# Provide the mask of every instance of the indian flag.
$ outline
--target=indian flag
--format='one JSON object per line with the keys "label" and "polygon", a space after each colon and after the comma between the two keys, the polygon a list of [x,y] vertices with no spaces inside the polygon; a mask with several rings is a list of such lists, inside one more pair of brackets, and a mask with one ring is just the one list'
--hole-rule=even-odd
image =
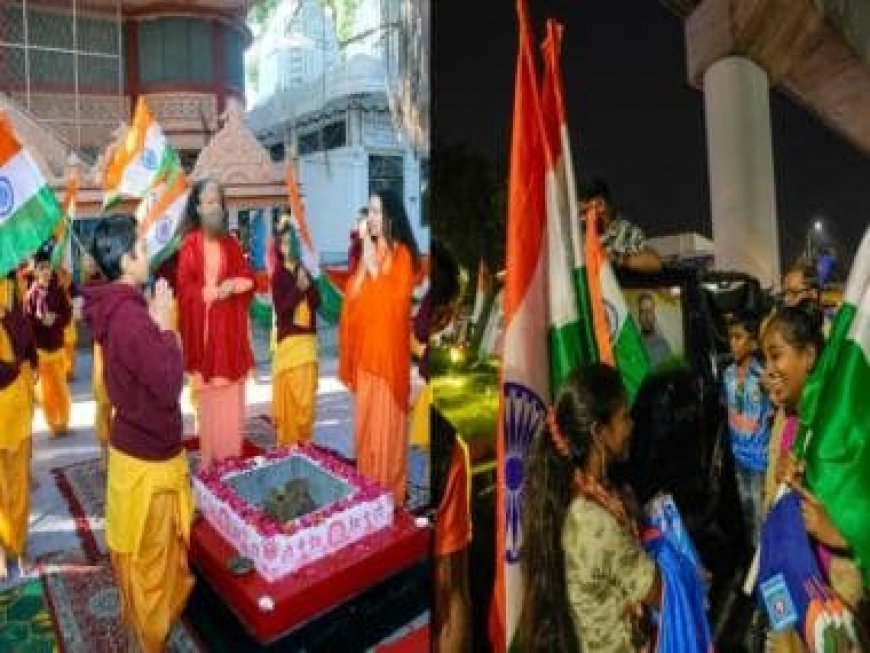
{"label": "indian flag", "polygon": [[870,493],[867,488],[870,477],[870,413],[867,406],[870,395],[870,227],[865,232],[846,285],[844,301],[837,315],[825,349],[804,389],[799,410],[800,430],[793,451],[806,461],[805,480],[809,490],[821,500],[830,517],[850,546],[852,557],[858,561],[865,587],[870,587]]}
{"label": "indian flag", "polygon": [[179,245],[177,233],[178,227],[185,213],[190,187],[189,182],[180,167],[171,170],[168,178],[158,181],[156,185],[147,191],[136,212],[139,235],[145,238],[146,246],[152,269],[155,269],[175,252]]}
{"label": "indian flag", "polygon": [[588,285],[592,308],[592,321],[600,361],[618,367],[630,401],[633,401],[650,367],[648,355],[639,329],[629,309],[612,267],[600,242],[597,225],[592,220],[586,227],[586,256]]}
{"label": "indian flag", "polygon": [[552,391],[555,394],[570,374],[582,364],[595,361],[597,357],[597,346],[593,335],[586,269],[584,265],[575,177],[568,131],[560,59],[563,27],[553,19],[547,21],[547,32],[543,48],[545,65],[542,105],[543,124],[547,147],[546,199],[547,217],[547,253],[548,257],[550,377]]}
{"label": "indian flag", "polygon": [[546,407],[550,402],[550,380],[548,334],[548,287],[547,180],[548,164],[532,41],[533,37],[524,0],[518,0],[519,40],[516,71],[508,193],[503,357],[497,453],[496,576],[490,626],[490,637],[494,652],[505,652],[516,631],[522,606],[523,584],[520,553],[522,545],[522,493],[526,460],[530,444],[545,417]]}
{"label": "indian flag", "polygon": [[62,205],[62,216],[53,235],[54,243],[51,259],[51,264],[54,269],[64,268],[70,272],[73,272],[72,255],[70,244],[70,230],[74,219],[78,186],[78,182],[75,176],[71,176],[67,183],[65,194]]}
{"label": "indian flag", "polygon": [[315,249],[306,218],[300,190],[293,163],[288,163],[286,174],[286,180],[288,195],[292,213],[293,241],[290,251],[295,251],[299,259],[313,277],[320,296],[320,304],[317,312],[328,324],[333,325],[337,324],[340,318],[341,307],[343,302],[343,288],[335,282],[333,278],[322,269]]}
{"label": "indian flag", "polygon": [[161,128],[147,106],[144,97],[139,96],[132,123],[122,135],[112,151],[104,175],[103,184],[105,192],[103,204],[104,209],[125,197],[143,198],[159,177],[168,177],[173,169],[180,166],[177,156],[169,144]]}
{"label": "indian flag", "polygon": [[53,234],[61,218],[61,210],[53,191],[46,183],[35,163],[16,136],[6,115],[0,111],[0,274],[4,275],[17,266],[22,260],[31,255]]}

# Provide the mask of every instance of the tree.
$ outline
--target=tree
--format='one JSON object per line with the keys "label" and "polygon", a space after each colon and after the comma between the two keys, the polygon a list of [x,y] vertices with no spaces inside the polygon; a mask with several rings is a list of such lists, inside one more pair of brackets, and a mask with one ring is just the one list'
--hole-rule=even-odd
{"label": "tree", "polygon": [[283,0],[253,0],[250,10],[249,19],[259,26],[263,26],[277,7]]}
{"label": "tree", "polygon": [[492,270],[499,270],[504,266],[505,246],[505,183],[498,175],[493,165],[487,159],[461,146],[452,146],[434,151],[429,196],[433,236],[443,242],[454,254],[460,263],[474,274],[481,259],[485,260]]}

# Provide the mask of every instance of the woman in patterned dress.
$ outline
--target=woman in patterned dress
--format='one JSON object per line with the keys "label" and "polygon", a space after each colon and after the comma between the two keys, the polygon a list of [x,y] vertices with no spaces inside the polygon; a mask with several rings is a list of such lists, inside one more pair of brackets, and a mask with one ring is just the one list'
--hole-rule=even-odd
{"label": "woman in patterned dress", "polygon": [[584,368],[571,377],[548,412],[544,428],[533,441],[524,487],[523,554],[525,592],[519,632],[523,651],[594,651],[598,653],[644,651],[648,643],[644,619],[644,607],[661,604],[662,582],[656,566],[641,545],[638,534],[636,502],[609,479],[609,466],[627,458],[632,428],[627,397],[617,370],[597,363]]}

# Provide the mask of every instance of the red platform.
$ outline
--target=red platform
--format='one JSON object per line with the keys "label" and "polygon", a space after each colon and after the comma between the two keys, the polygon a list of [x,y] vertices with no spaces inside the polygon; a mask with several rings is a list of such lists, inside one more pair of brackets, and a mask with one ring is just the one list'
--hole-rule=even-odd
{"label": "red platform", "polygon": [[[412,517],[403,511],[397,511],[393,526],[360,541],[290,575],[280,581],[270,584],[255,571],[241,577],[234,576],[226,569],[226,561],[238,552],[204,519],[199,517],[193,527],[191,537],[191,560],[211,586],[236,616],[250,636],[262,644],[269,644],[408,567],[429,556],[431,529],[417,527]],[[267,595],[274,600],[274,609],[266,612],[259,608],[259,598]]]}

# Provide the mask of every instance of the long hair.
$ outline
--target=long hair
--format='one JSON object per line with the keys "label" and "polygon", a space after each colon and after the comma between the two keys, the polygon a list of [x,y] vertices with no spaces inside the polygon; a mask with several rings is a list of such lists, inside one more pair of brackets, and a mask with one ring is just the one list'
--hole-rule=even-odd
{"label": "long hair", "polygon": [[403,203],[394,192],[386,190],[378,190],[371,194],[380,198],[385,224],[384,234],[389,244],[400,243],[407,247],[411,255],[414,270],[419,270],[421,257],[419,248],[415,238]]}
{"label": "long hair", "polygon": [[579,646],[570,611],[565,574],[565,559],[561,541],[563,528],[569,507],[576,494],[575,473],[587,464],[593,444],[592,426],[609,422],[627,397],[619,375],[613,368],[603,364],[594,364],[582,368],[569,378],[554,403],[553,414],[560,433],[568,443],[570,452],[556,450],[548,419],[533,439],[523,487],[523,534],[522,561],[524,576],[524,595],[519,627],[523,650],[532,653],[549,653],[553,651],[577,651]]}
{"label": "long hair", "polygon": [[210,183],[215,183],[218,187],[223,214],[223,228],[225,233],[228,233],[229,227],[229,218],[224,189],[218,182],[212,179],[206,178],[198,181],[193,185],[190,191],[184,216],[177,228],[176,234],[180,239],[197,229],[202,227],[201,220],[199,213],[199,206],[202,194],[206,187]]}

